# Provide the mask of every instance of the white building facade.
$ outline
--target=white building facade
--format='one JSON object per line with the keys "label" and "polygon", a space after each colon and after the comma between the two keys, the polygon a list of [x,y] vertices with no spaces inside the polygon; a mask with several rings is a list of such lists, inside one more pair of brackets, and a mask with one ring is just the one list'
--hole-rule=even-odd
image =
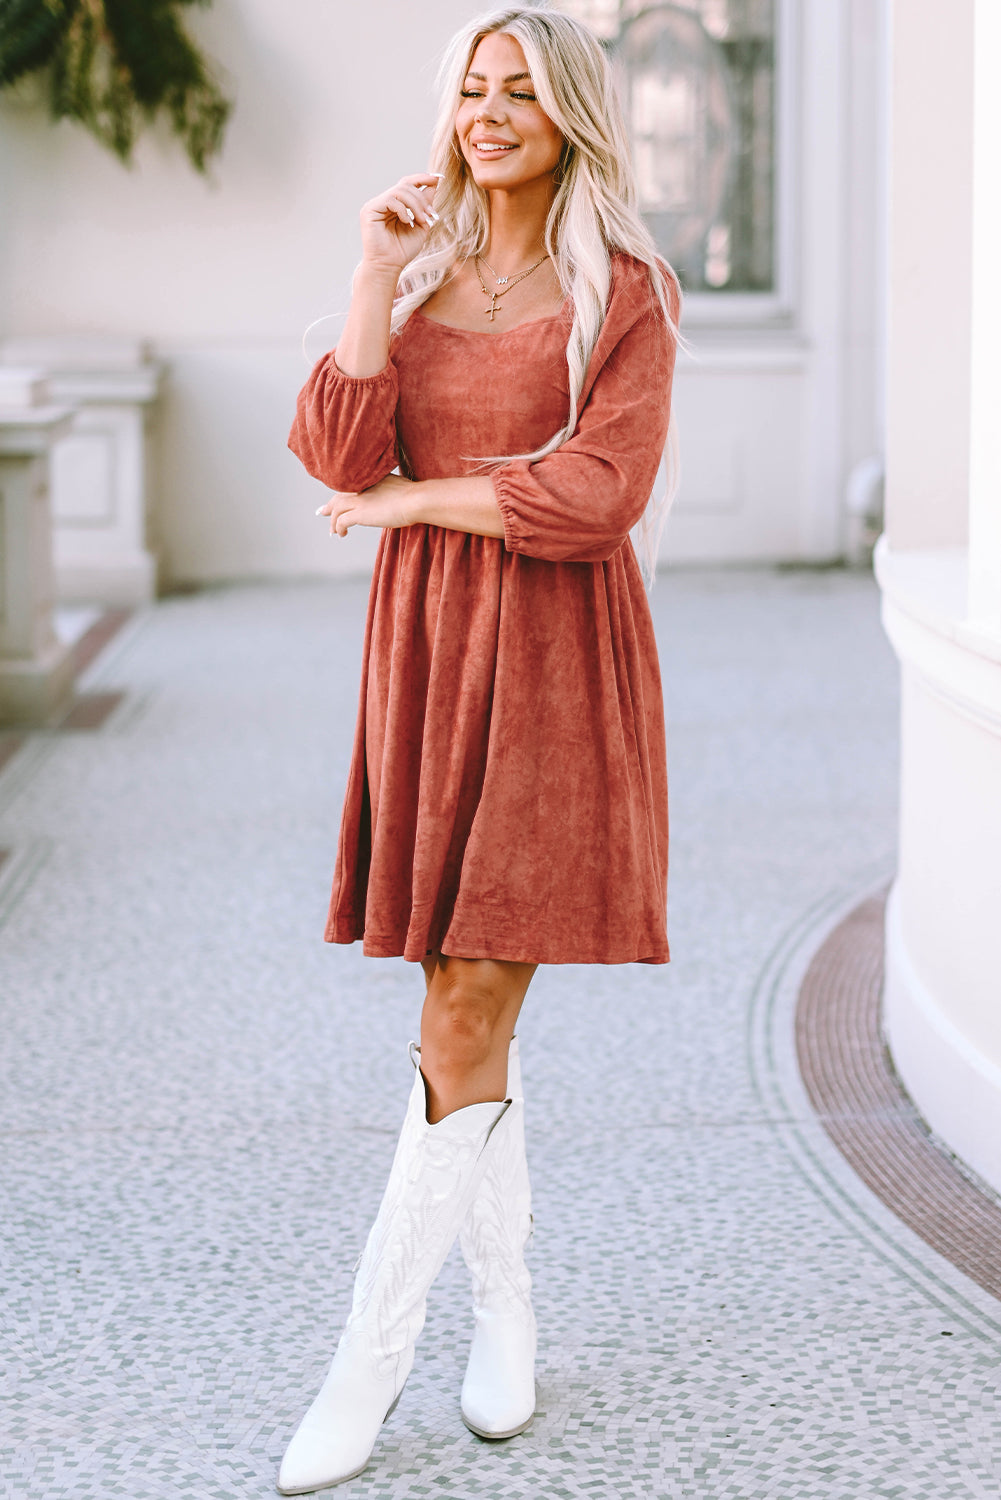
{"label": "white building facade", "polygon": [[[294,396],[308,368],[299,341],[313,318],[345,309],[358,248],[357,213],[362,202],[387,183],[426,164],[436,60],[452,31],[484,8],[462,0],[371,7],[306,0],[288,12],[259,0],[189,13],[188,22],[226,71],[236,107],[212,181],[200,181],[164,131],[143,139],[130,172],[73,125],[52,125],[31,87],[0,96],[0,198],[10,208],[0,249],[0,339],[145,339],[167,374],[152,424],[149,538],[166,585],[248,575],[350,572],[368,567],[376,539],[358,532],[332,543],[314,517],[316,490],[284,448]],[[567,0],[635,62],[630,108],[641,179],[692,286],[683,325],[692,346],[676,382],[685,481],[665,541],[664,558],[680,561],[828,560],[845,548],[845,487],[855,465],[881,451],[880,134],[882,91],[880,0],[698,0],[647,9],[640,28],[630,0]],[[740,234],[717,212],[729,176],[752,232]],[[702,270],[689,227],[704,211],[710,251]],[[334,341],[336,320],[313,330],[306,344],[313,359]],[[672,151],[656,150],[666,101]],[[709,99],[715,135],[692,125]],[[657,14],[673,18],[666,42],[649,28]],[[740,163],[753,145],[755,168],[742,184]],[[661,181],[660,160],[678,160],[683,168]],[[755,47],[758,61],[740,71],[741,48]]]}

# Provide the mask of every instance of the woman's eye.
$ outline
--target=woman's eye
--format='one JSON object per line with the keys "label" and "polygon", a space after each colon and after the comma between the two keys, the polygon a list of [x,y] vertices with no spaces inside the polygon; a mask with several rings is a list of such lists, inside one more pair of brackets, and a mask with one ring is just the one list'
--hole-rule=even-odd
{"label": "woman's eye", "polygon": [[[511,93],[511,98],[527,102],[536,102],[536,96],[532,93],[517,91]],[[483,97],[482,91],[474,89],[464,89],[460,91],[460,97],[464,98]]]}

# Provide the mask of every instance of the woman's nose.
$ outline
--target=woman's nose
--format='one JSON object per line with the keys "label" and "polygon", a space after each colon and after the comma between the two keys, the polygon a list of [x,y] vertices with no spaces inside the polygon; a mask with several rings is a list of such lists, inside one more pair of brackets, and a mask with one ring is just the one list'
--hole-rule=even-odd
{"label": "woman's nose", "polygon": [[476,116],[476,120],[496,121],[503,112],[501,100],[493,97],[487,97],[482,102]]}

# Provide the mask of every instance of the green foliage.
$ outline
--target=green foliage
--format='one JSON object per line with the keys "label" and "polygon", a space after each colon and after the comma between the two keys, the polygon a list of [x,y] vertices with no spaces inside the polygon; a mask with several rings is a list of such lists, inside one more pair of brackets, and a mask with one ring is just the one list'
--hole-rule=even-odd
{"label": "green foliage", "polygon": [[219,150],[230,107],[186,31],[178,13],[182,5],[209,0],[0,0],[0,89],[39,69],[48,70],[53,117],[76,119],[124,161],[129,162],[139,130],[160,111],[165,109],[195,168],[204,172],[209,158]]}
{"label": "green foliage", "polygon": [[22,76],[48,64],[52,59],[67,26],[72,5],[61,0],[0,0],[0,87],[13,83]]}

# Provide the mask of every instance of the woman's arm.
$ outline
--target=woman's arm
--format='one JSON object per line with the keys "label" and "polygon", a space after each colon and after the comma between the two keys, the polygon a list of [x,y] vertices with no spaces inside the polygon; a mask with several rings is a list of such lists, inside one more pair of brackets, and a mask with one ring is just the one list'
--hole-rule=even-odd
{"label": "woman's arm", "polygon": [[360,215],[362,260],[355,274],[349,311],[336,351],[337,368],[348,377],[364,378],[378,374],[388,363],[391,315],[398,282],[403,269],[420,251],[436,216],[431,206],[438,175],[425,173],[403,177],[395,186],[363,205]]}
{"label": "woman's arm", "polygon": [[366,265],[363,261],[354,274],[350,308],[334,354],[335,367],[344,375],[354,378],[367,378],[379,374],[389,361],[390,324],[394,299],[399,278],[399,271]]}
{"label": "woman's arm", "polygon": [[646,274],[626,268],[613,294],[592,363],[598,369],[572,438],[536,463],[517,458],[493,471],[492,482],[503,519],[506,550],[549,561],[600,562],[612,557],[642,515],[653,488],[668,429],[676,344]]}
{"label": "woman's arm", "polygon": [[446,478],[412,482],[393,474],[359,495],[334,494],[316,513],[330,517],[332,532],[345,537],[352,526],[359,525],[390,529],[417,524],[433,525],[477,535],[500,538],[504,537],[504,524],[492,481],[485,477]]}
{"label": "woman's arm", "polygon": [[356,273],[349,313],[337,349],[320,358],[299,394],[288,445],[311,475],[338,491],[356,492],[376,484],[398,464],[395,415],[398,396],[397,372],[389,358],[390,326],[394,296],[401,270],[421,249],[434,214],[428,202],[438,180],[434,173],[405,177],[394,187],[363,206],[361,217],[363,259]]}
{"label": "woman's arm", "polygon": [[413,501],[415,519],[421,523],[469,532],[477,535],[503,538],[504,523],[491,478],[472,477],[433,479],[416,483],[412,487],[417,493]]}

